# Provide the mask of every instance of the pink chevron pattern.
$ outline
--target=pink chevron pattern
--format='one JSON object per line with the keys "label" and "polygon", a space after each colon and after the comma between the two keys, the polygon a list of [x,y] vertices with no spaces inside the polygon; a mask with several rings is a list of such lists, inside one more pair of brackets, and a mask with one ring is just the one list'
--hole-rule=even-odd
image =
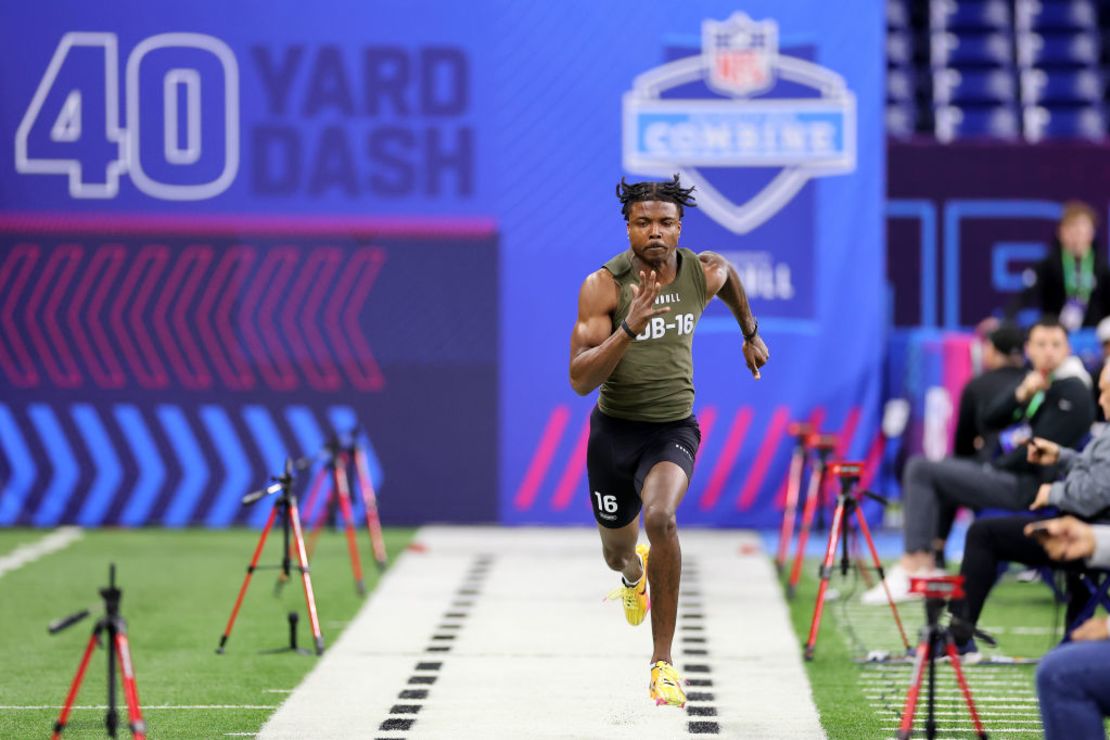
{"label": "pink chevron pattern", "polygon": [[781,440],[785,433],[788,422],[789,410],[783,406],[777,407],[768,426],[763,443],[758,452],[750,474],[747,478],[745,484],[736,501],[736,509],[747,510],[753,505]]}
{"label": "pink chevron pattern", "polygon": [[[172,290],[163,291],[154,310],[154,325],[160,344],[165,350],[171,366],[179,383],[188,389],[206,389],[212,386],[212,374],[204,363],[199,347],[194,338],[187,319],[191,302],[197,291],[203,276],[213,258],[213,248],[208,245],[191,245],[184,250],[175,264],[167,282],[172,286],[180,286],[177,294]],[[173,323],[172,331],[169,323],[171,319]]]}
{"label": "pink chevron pattern", "polygon": [[35,284],[28,301],[26,310],[29,315],[42,317],[41,325],[30,332],[30,338],[49,378],[59,387],[70,388],[80,385],[81,376],[67,344],[63,339],[58,321],[59,304],[72,279],[81,255],[81,249],[74,245],[64,245],[50,252],[43,269],[42,276]]}
{"label": "pink chevron pattern", "polygon": [[[24,388],[39,385],[40,378],[29,353],[18,331],[15,319],[15,309],[30,280],[30,276],[39,256],[40,247],[36,244],[18,244],[10,252],[0,268],[0,295],[5,296],[0,306],[0,364],[13,386]],[[10,346],[10,353],[4,346],[4,339]]]}
{"label": "pink chevron pattern", "polygon": [[570,416],[569,408],[561,404],[551,412],[524,477],[513,498],[515,509],[522,511],[530,509],[543,482],[564,432]]}
{"label": "pink chevron pattern", "polygon": [[588,443],[590,428],[588,415],[580,431],[573,451],[556,488],[552,501],[552,508],[557,511],[564,510],[570,503],[586,468]]}
{"label": "pink chevron pattern", "polygon": [[751,422],[753,414],[751,407],[744,407],[737,410],[728,433],[722,450],[711,472],[708,483],[699,501],[699,508],[703,511],[708,511],[716,505],[724,488],[741,448]]}
{"label": "pink chevron pattern", "polygon": [[59,244],[16,243],[0,257],[0,381],[17,388],[90,386],[114,390],[131,384],[150,389],[164,389],[176,383],[182,388],[293,391],[306,385],[320,391],[382,391],[386,382],[362,327],[366,303],[385,262],[385,249],[368,245],[347,249],[331,246],[282,245],[264,248],[245,243],[222,249],[203,242],[175,248],[161,242],[129,246],[114,242],[82,243],[78,240]]}

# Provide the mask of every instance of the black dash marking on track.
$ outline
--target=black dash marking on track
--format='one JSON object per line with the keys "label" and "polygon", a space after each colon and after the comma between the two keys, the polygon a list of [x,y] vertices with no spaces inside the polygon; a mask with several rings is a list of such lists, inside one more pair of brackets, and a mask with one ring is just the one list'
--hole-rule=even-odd
{"label": "black dash marking on track", "polygon": [[687,619],[700,620],[704,618],[704,615],[700,613],[687,613],[682,615],[682,619]]}
{"label": "black dash marking on track", "polygon": [[702,644],[706,643],[706,638],[702,636],[685,636],[681,636],[681,641],[688,643],[695,643]]}
{"label": "black dash marking on track", "polygon": [[719,734],[720,728],[718,722],[700,721],[692,721],[687,723],[690,734]]}
{"label": "black dash marking on track", "polygon": [[391,718],[386,720],[380,725],[379,729],[384,731],[395,730],[409,730],[416,721],[413,719],[405,719]]}
{"label": "black dash marking on track", "polygon": [[691,655],[704,656],[708,655],[708,650],[701,648],[683,648],[683,653],[687,655]]}
{"label": "black dash marking on track", "polygon": [[679,626],[680,629],[688,631],[703,631],[704,627],[701,625],[694,625],[682,623]]}
{"label": "black dash marking on track", "polygon": [[713,683],[712,679],[702,678],[691,678],[686,680],[689,686],[700,687],[712,687]]}
{"label": "black dash marking on track", "polygon": [[[465,576],[444,619],[465,619],[468,615],[465,610],[474,605],[474,601],[463,597],[481,595],[479,590],[486,575],[484,571],[495,559],[489,554],[483,554],[474,560],[470,573]],[[428,653],[448,653],[453,646],[449,643],[457,638],[457,631],[461,629],[462,624],[440,624],[431,638],[433,644],[425,648]],[[389,717],[378,727],[382,731],[404,732],[411,729],[417,720],[413,717]],[[399,715],[416,715],[421,711],[423,704],[399,703],[391,706],[388,714]],[[426,688],[405,688],[398,694],[400,700],[426,700],[431,692]],[[422,674],[418,673],[409,677],[407,681],[409,686],[431,686],[437,682],[438,673]],[[421,661],[416,663],[414,671],[437,672],[443,667],[443,661]]]}
{"label": "black dash marking on track", "polygon": [[710,673],[710,666],[703,664],[685,664],[683,668],[684,672],[691,673]]}
{"label": "black dash marking on track", "polygon": [[693,716],[717,716],[717,708],[710,706],[701,707],[699,706],[691,706],[687,705],[687,714]]}
{"label": "black dash marking on track", "polygon": [[697,701],[714,701],[715,695],[710,692],[705,692],[696,691],[687,693],[687,699],[692,702]]}

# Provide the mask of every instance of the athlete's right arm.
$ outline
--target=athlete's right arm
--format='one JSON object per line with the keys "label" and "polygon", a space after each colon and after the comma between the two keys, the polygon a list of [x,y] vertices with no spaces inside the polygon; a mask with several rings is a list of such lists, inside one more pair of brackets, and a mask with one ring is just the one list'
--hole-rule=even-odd
{"label": "athlete's right arm", "polygon": [[[570,383],[579,395],[586,395],[602,384],[618,365],[626,350],[633,340],[622,327],[612,330],[612,316],[618,305],[619,289],[611,274],[606,269],[601,269],[586,278],[580,290],[577,321],[571,339]],[[669,311],[668,307],[656,308],[654,303],[659,291],[654,270],[648,276],[641,274],[642,290],[633,285],[634,298],[626,321],[635,333],[641,332],[651,317]]]}

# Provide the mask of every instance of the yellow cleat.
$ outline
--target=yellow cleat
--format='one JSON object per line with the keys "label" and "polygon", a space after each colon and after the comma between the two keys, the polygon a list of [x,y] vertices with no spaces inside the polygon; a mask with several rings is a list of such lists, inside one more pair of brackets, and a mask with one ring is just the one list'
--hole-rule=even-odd
{"label": "yellow cleat", "polygon": [[664,661],[657,661],[651,669],[651,680],[649,686],[649,694],[657,706],[664,705],[676,706],[680,708],[684,707],[686,702],[686,696],[682,686],[682,680],[674,666]]}
{"label": "yellow cleat", "polygon": [[629,624],[634,626],[642,623],[650,607],[650,602],[648,594],[647,566],[649,553],[649,545],[641,544],[636,546],[636,553],[641,559],[643,574],[638,582],[630,587],[622,585],[615,589],[608,595],[607,600],[622,600],[625,616]]}

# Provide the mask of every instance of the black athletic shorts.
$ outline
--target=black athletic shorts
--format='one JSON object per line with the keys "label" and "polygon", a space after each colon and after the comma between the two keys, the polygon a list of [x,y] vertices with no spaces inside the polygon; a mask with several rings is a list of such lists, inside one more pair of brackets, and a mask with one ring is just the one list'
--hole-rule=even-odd
{"label": "black athletic shorts", "polygon": [[674,422],[650,422],[619,419],[605,415],[595,406],[590,419],[590,432],[587,454],[587,466],[591,503],[597,522],[606,528],[617,528],[627,525],[639,515],[642,503],[640,495],[644,481],[653,466],[662,461],[674,462],[685,471],[688,480],[692,478],[695,458],[701,439],[700,429],[694,415]]}

